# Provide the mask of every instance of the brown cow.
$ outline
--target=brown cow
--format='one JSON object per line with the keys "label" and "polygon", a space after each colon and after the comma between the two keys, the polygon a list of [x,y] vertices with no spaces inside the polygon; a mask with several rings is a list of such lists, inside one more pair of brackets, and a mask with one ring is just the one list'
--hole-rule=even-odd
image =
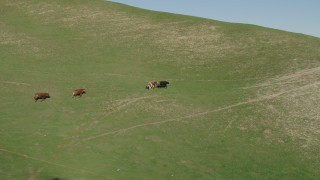
{"label": "brown cow", "polygon": [[36,103],[38,99],[41,99],[41,102],[45,100],[46,98],[50,98],[50,97],[49,93],[38,93],[40,92],[36,93],[35,94],[34,98]]}
{"label": "brown cow", "polygon": [[74,90],[73,93],[73,97],[77,96],[81,97],[83,94],[87,94],[86,93],[85,89],[76,89],[78,90]]}

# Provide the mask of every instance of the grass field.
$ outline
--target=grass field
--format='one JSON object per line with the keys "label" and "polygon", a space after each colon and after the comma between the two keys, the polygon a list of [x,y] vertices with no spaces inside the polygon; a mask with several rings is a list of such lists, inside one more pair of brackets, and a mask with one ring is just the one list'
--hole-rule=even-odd
{"label": "grass field", "polygon": [[[61,179],[256,179],[320,179],[320,157],[319,153],[320,127],[320,38],[249,25],[228,23],[186,16],[148,11],[119,4],[97,0],[56,0],[0,0],[0,179]],[[145,90],[147,81],[169,80],[170,84],[167,89]],[[33,94],[40,91],[49,92],[52,98],[34,103]],[[85,87],[88,93],[80,98],[72,98],[72,90]]]}

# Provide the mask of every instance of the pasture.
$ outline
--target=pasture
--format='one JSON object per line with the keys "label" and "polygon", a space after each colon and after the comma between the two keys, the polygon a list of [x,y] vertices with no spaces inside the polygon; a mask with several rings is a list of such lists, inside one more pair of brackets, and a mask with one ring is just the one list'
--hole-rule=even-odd
{"label": "pasture", "polygon": [[[0,0],[0,179],[200,179],[319,179],[320,175],[318,168],[320,164],[319,148],[320,128],[319,104],[320,56],[320,38],[280,31],[252,25],[234,24],[180,15],[148,11],[119,4],[97,0],[88,1],[78,0],[63,1],[35,0]],[[147,81],[169,80],[168,88],[145,89]],[[34,92],[49,92],[51,97],[43,102],[34,102]],[[72,91],[83,87],[87,91],[81,98],[73,96]]]}

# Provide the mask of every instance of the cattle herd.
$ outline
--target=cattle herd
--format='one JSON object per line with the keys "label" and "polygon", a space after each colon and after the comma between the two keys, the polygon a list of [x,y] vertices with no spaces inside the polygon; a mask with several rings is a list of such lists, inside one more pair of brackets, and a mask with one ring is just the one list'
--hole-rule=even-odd
{"label": "cattle herd", "polygon": [[[34,99],[36,103],[39,99],[41,99],[41,102],[48,98],[50,98],[50,97],[49,93],[37,92],[36,94],[35,92]],[[76,89],[78,90],[74,90],[73,93],[73,97],[77,96],[81,97],[83,94],[87,94],[86,93],[85,89]]]}
{"label": "cattle herd", "polygon": [[[167,85],[170,83],[167,81],[160,81],[158,82],[148,82],[146,88],[146,89],[151,90],[149,89],[160,88],[167,88]],[[41,102],[50,97],[49,93],[40,92],[36,92],[38,93],[35,93],[34,98],[35,102],[37,102],[40,98],[41,100]],[[79,96],[77,97],[82,97],[83,94],[86,94],[86,90],[84,89],[78,89],[73,91],[73,97]]]}

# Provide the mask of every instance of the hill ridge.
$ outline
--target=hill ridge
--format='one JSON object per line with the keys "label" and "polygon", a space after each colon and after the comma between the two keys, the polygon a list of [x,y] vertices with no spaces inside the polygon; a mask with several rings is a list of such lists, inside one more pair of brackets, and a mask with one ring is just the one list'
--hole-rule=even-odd
{"label": "hill ridge", "polygon": [[[1,123],[0,179],[102,179],[168,179],[172,178],[187,179],[315,179],[320,176],[317,168],[319,164],[319,117],[320,43],[319,38],[251,25],[224,22],[188,16],[150,11],[98,0],[87,1],[3,0],[0,4],[0,91]],[[145,89],[146,82],[166,80],[170,82],[168,88]],[[34,103],[33,94],[40,91],[49,91],[51,98],[43,102]],[[72,98],[72,89],[86,88],[87,93],[80,98]],[[56,163],[62,166],[47,163],[43,160]]]}

